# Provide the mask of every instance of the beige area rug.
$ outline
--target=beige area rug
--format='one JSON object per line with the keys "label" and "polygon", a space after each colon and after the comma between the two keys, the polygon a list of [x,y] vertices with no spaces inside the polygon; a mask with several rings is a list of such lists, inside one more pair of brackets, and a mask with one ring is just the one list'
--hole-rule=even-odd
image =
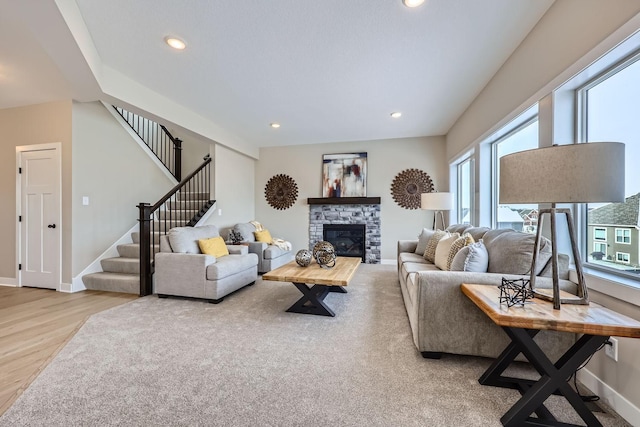
{"label": "beige area rug", "polygon": [[[142,298],[91,317],[81,329],[0,420],[1,426],[176,426],[180,425],[209,426],[500,426],[499,417],[520,397],[516,391],[478,385],[477,380],[490,363],[488,359],[447,355],[440,360],[423,359],[413,345],[394,265],[361,265],[346,294],[330,294],[326,300],[336,313],[336,318],[288,313],[286,309],[302,295],[289,283],[258,281],[254,286],[235,293],[218,306],[194,300]],[[568,404],[553,396],[547,403],[562,421],[580,422]],[[611,414],[597,414],[604,425],[617,426],[626,424]]]}

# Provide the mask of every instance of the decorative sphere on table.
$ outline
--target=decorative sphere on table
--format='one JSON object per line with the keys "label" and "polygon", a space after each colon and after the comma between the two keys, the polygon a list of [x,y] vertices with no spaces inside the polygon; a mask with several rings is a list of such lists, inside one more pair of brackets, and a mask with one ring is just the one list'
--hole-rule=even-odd
{"label": "decorative sphere on table", "polygon": [[314,245],[313,254],[314,258],[319,265],[324,268],[331,268],[335,266],[336,260],[336,255],[334,246],[330,242],[324,241],[320,241]]}
{"label": "decorative sphere on table", "polygon": [[301,267],[306,267],[310,265],[312,258],[312,252],[306,249],[300,249],[296,254],[295,259],[298,265],[303,266]]}

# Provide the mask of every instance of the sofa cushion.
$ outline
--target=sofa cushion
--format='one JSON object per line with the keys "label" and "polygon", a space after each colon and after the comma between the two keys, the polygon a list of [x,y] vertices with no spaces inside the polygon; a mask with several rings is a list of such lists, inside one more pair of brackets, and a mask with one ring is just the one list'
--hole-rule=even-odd
{"label": "sofa cushion", "polygon": [[[569,269],[570,259],[568,255],[564,254],[558,254],[558,263],[559,279],[569,280]],[[550,258],[546,265],[544,267],[539,274],[539,276],[544,277],[552,277],[553,271],[552,259]]]}
{"label": "sofa cushion", "polygon": [[404,252],[400,252],[398,256],[399,256],[400,262],[409,262],[426,264],[427,262],[422,255],[420,255],[416,253]]}
{"label": "sofa cushion", "polygon": [[254,254],[249,254],[245,255],[231,255],[216,259],[216,262],[207,266],[206,273],[206,280],[219,280],[251,268],[257,266],[258,260],[257,256]]}
{"label": "sofa cushion", "polygon": [[468,228],[473,227],[469,224],[452,224],[445,229],[445,231],[447,231],[450,233],[456,233],[463,234]]}
{"label": "sofa cushion", "polygon": [[447,270],[448,257],[451,250],[451,248],[454,243],[461,236],[457,233],[453,233],[440,239],[437,244],[434,263],[440,270]]}
{"label": "sofa cushion", "polygon": [[198,243],[200,250],[203,254],[215,256],[217,258],[229,255],[229,251],[222,237],[218,236],[213,238],[203,239],[198,240]]}
{"label": "sofa cushion", "polygon": [[[526,275],[530,273],[535,239],[536,235],[511,230],[507,230],[497,234],[498,230],[492,230],[485,233],[483,240],[489,255],[489,261],[488,272],[496,273]],[[551,256],[551,246],[547,238],[542,238],[536,267],[534,274],[539,275]]]}
{"label": "sofa cushion", "polygon": [[246,242],[256,242],[255,238],[254,233],[256,229],[254,225],[250,223],[239,223],[233,226],[233,230],[238,233],[243,237],[241,241]]}
{"label": "sofa cushion", "polygon": [[273,239],[269,231],[270,230],[265,229],[264,230],[256,231],[253,233],[257,242],[261,242],[269,244],[273,243]]}
{"label": "sofa cushion", "polygon": [[491,229],[487,227],[470,227],[465,230],[464,233],[469,233],[474,240],[474,242],[476,242],[482,239],[483,239],[485,233]]}
{"label": "sofa cushion", "polygon": [[423,256],[428,242],[435,232],[435,230],[430,230],[426,228],[424,228],[420,234],[418,238],[418,241],[415,253],[421,255],[419,256]]}
{"label": "sofa cushion", "polygon": [[284,249],[274,245],[270,245],[264,250],[263,254],[263,258],[266,259],[274,259],[279,257],[289,252],[291,252]]}
{"label": "sofa cushion", "polygon": [[476,272],[483,273],[487,271],[489,260],[489,256],[486,248],[482,240],[471,244],[461,249],[455,256],[451,264],[450,269],[452,271],[457,271]]}
{"label": "sofa cushion", "polygon": [[455,240],[451,246],[447,259],[446,270],[449,271],[453,260],[457,253],[463,248],[473,243],[474,243],[474,239],[466,232],[461,236]]}
{"label": "sofa cushion", "polygon": [[214,225],[206,225],[208,226],[194,227],[175,227],[169,230],[168,236],[169,242],[173,252],[180,253],[201,253],[197,240],[215,237],[219,236],[218,228]]}
{"label": "sofa cushion", "polygon": [[441,239],[449,235],[449,233],[441,230],[436,230],[428,241],[425,250],[423,257],[429,262],[434,263],[435,259],[437,245],[440,240]]}

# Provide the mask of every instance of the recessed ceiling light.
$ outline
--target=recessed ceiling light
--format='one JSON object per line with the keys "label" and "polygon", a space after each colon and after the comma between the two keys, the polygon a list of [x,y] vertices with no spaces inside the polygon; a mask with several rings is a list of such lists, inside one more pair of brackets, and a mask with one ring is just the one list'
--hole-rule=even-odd
{"label": "recessed ceiling light", "polygon": [[402,116],[402,113],[400,112],[393,112],[389,115],[393,118],[398,118]]}
{"label": "recessed ceiling light", "polygon": [[270,126],[273,128],[279,128],[280,126],[280,124],[278,123],[273,122],[275,123],[270,123]]}
{"label": "recessed ceiling light", "polygon": [[403,0],[403,3],[406,7],[413,8],[417,7],[423,4],[425,0]]}
{"label": "recessed ceiling light", "polygon": [[185,49],[186,45],[183,41],[177,38],[169,36],[165,37],[165,42],[171,47],[178,50],[182,50]]}

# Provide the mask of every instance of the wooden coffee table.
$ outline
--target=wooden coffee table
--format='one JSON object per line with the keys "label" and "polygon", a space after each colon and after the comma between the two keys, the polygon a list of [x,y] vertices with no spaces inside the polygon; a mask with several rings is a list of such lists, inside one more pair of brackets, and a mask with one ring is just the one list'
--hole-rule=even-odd
{"label": "wooden coffee table", "polygon": [[[349,283],[361,262],[361,258],[349,257],[337,257],[335,266],[329,269],[320,267],[317,263],[313,262],[307,267],[302,267],[293,261],[262,275],[262,280],[292,282],[303,295],[298,301],[289,308],[287,312],[328,316],[334,317],[335,313],[325,304],[324,299],[330,292],[347,293],[345,288]],[[312,284],[311,288],[308,284]]]}
{"label": "wooden coffee table", "polygon": [[[640,322],[615,312],[592,302],[588,305],[563,304],[560,310],[554,310],[552,302],[536,298],[524,306],[508,306],[499,302],[500,289],[496,286],[462,284],[462,292],[490,318],[506,332],[512,342],[479,379],[479,384],[518,389],[523,396],[504,415],[501,419],[503,426],[566,426],[570,424],[559,423],[543,404],[551,394],[562,394],[588,426],[601,426],[601,424],[570,385],[568,381],[576,370],[607,342],[609,336],[640,338]],[[547,330],[577,333],[582,335],[576,342],[554,365],[532,338],[541,330]],[[541,376],[538,381],[501,376],[506,369],[520,352],[524,355]],[[537,418],[529,417],[535,411]]]}

